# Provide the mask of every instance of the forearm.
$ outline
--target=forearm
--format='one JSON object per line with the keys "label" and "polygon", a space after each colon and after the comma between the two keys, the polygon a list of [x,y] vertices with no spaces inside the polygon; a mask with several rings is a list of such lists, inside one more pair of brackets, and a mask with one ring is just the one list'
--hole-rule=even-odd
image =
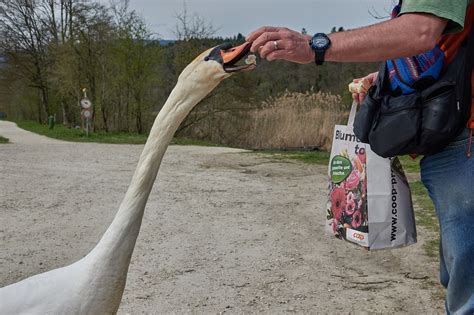
{"label": "forearm", "polygon": [[330,34],[332,45],[326,52],[325,61],[348,62],[361,62],[382,61],[401,57],[412,56],[432,49],[436,44],[440,37],[446,25],[447,21],[438,17],[427,14],[407,14],[395,19],[358,29]]}
{"label": "forearm", "polygon": [[[325,60],[340,62],[362,62],[381,61],[415,55],[432,49],[440,38],[447,24],[447,20],[430,14],[416,13],[410,13],[388,21],[358,29],[330,34],[332,45],[326,52]],[[280,27],[268,27],[262,27],[248,35],[246,40],[252,43],[251,51],[259,53],[261,57],[271,61],[281,59],[299,63],[312,63],[315,59],[315,52],[308,44],[311,37],[289,29]]]}

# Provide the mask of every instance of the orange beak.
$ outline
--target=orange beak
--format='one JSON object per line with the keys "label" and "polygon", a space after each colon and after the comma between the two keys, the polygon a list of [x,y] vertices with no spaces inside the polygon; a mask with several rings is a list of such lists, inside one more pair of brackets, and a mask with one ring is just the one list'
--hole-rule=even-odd
{"label": "orange beak", "polygon": [[234,47],[229,43],[225,43],[215,47],[204,60],[213,60],[219,62],[223,67],[224,71],[228,72],[228,73],[252,70],[256,68],[256,63],[246,64],[238,64],[250,51],[251,43],[245,42],[244,44]]}
{"label": "orange beak", "polygon": [[230,64],[239,60],[243,58],[250,50],[250,48],[252,44],[248,42],[245,42],[244,44],[224,50],[221,50],[221,54],[224,64]]}

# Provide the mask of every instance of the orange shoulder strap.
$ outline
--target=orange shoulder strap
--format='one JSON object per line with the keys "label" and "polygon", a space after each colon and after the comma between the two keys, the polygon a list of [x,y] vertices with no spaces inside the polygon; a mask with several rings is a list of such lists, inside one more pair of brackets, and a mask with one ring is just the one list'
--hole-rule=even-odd
{"label": "orange shoulder strap", "polygon": [[468,122],[468,128],[471,128],[469,129],[474,130],[474,71],[473,69],[471,80],[472,90],[471,90],[472,95],[471,104],[471,114],[470,118]]}
{"label": "orange shoulder strap", "polygon": [[450,64],[454,58],[458,50],[462,43],[468,36],[470,32],[474,19],[474,5],[470,5],[466,13],[465,23],[463,31],[458,33],[452,34],[443,35],[438,43],[441,48],[445,53],[447,64]]}
{"label": "orange shoulder strap", "polygon": [[[451,63],[455,56],[462,42],[466,39],[470,32],[474,22],[474,4],[471,4],[468,8],[466,15],[464,29],[462,32],[454,34],[448,34],[443,36],[439,42],[440,47],[445,53],[447,64]],[[468,128],[474,129],[474,69],[471,78],[472,91],[471,114],[468,124]]]}
{"label": "orange shoulder strap", "polygon": [[[474,130],[474,68],[471,77],[471,84],[472,88],[471,93],[472,93],[471,104],[471,114],[470,118],[468,122],[468,126],[471,130],[471,138],[472,136],[472,130]],[[465,28],[471,29],[473,27],[474,19],[474,4],[471,4],[468,10],[468,12],[466,18],[466,24]]]}

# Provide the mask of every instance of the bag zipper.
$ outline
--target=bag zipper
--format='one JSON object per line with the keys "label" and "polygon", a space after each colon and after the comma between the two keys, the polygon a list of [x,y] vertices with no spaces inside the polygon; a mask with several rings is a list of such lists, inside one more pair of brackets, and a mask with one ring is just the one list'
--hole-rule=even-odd
{"label": "bag zipper", "polygon": [[[451,81],[447,81],[440,84],[438,85],[440,86],[436,86],[437,82],[423,92],[420,92],[421,96],[425,102],[427,102],[439,97],[447,93],[451,92],[451,90],[447,90],[441,93],[434,96],[430,96],[434,92],[437,90],[448,87],[451,87],[457,95],[455,88],[456,90],[456,83]],[[428,97],[423,98],[423,96],[424,95],[426,95],[430,97]],[[459,98],[456,98],[456,101],[459,102]],[[425,92],[429,90],[429,93]]]}
{"label": "bag zipper", "polygon": [[[387,112],[382,113],[389,116],[398,113],[402,111],[409,110],[420,110],[422,109],[422,105],[420,101],[420,97],[419,98],[418,96],[417,101],[414,106],[408,106],[400,108],[394,110],[390,110]],[[380,107],[379,113],[383,112],[382,111],[382,109]],[[417,93],[419,97],[420,96],[419,93],[418,92],[414,92]],[[378,117],[381,115],[380,113]]]}

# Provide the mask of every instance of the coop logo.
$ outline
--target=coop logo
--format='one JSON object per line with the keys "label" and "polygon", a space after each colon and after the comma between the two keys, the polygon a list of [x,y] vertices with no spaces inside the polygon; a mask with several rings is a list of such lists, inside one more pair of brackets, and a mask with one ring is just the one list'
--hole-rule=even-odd
{"label": "coop logo", "polygon": [[363,241],[365,238],[365,236],[363,234],[359,233],[353,233],[352,237],[359,240],[359,241]]}
{"label": "coop logo", "polygon": [[349,228],[346,230],[347,240],[348,240],[357,244],[367,247],[369,246],[368,238],[368,234],[356,230],[350,229]]}

